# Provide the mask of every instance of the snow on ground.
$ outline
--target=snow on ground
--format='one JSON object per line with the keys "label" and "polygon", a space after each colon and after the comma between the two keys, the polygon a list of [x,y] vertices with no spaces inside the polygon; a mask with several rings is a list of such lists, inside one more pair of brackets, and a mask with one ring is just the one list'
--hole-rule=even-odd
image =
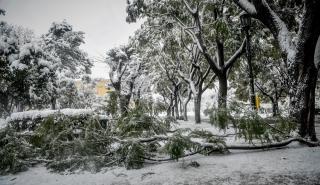
{"label": "snow on ground", "polygon": [[[229,127],[225,130],[220,130],[211,124],[209,123],[209,119],[207,116],[203,115],[200,116],[203,118],[201,124],[195,124],[194,117],[195,116],[189,116],[189,120],[187,121],[178,121],[179,125],[177,125],[177,128],[188,128],[192,130],[204,130],[209,131],[214,134],[217,135],[223,135],[234,134],[235,132],[233,128],[234,127]],[[231,135],[232,136],[226,137],[224,137],[226,143],[228,144],[232,143],[233,144],[242,144],[245,142],[244,139],[235,138],[235,137]],[[194,113],[188,113],[188,115],[192,115]]]}
{"label": "snow on ground", "polygon": [[[141,169],[135,170],[127,170],[122,167],[117,167],[105,169],[98,173],[84,172],[80,172],[72,174],[62,174],[52,173],[42,166],[33,167],[27,171],[13,175],[0,176],[0,185],[39,185],[43,184],[50,185],[76,185],[80,184],[85,185],[190,185],[241,184],[245,185],[250,184],[254,185],[261,184],[320,184],[320,147],[316,147],[312,148],[303,146],[297,143],[293,143],[286,147],[281,149],[245,151],[231,150],[231,153],[226,155],[218,154],[210,156],[195,155],[182,159],[177,162],[173,161],[161,163],[148,164]],[[195,129],[207,129],[216,133],[218,132],[209,124],[205,122],[201,124],[195,125],[192,120],[187,122],[181,122],[180,127]],[[189,165],[191,161],[196,161],[201,165],[198,167],[193,167]],[[232,132],[231,129],[226,132]]]}
{"label": "snow on ground", "polygon": [[[85,185],[169,185],[182,184],[188,185],[215,184],[310,184],[320,184],[320,147],[316,148],[302,147],[296,144],[289,148],[265,151],[232,151],[232,153],[227,155],[203,156],[200,155],[192,156],[178,162],[171,162],[156,164],[151,164],[139,170],[127,170],[122,167],[118,167],[97,173],[84,172],[65,175],[48,172],[45,167],[40,166],[32,168],[25,172],[14,175],[0,176],[0,185],[38,185],[42,184],[51,185],[76,185],[80,184]],[[193,167],[186,165],[193,160],[197,161],[201,165],[198,167]]]}

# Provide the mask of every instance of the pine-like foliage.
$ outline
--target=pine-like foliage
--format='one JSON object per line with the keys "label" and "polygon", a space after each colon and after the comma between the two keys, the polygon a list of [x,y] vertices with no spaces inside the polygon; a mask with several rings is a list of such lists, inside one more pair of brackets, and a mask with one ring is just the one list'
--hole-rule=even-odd
{"label": "pine-like foliage", "polygon": [[16,132],[12,129],[7,127],[8,128],[2,129],[0,131],[0,149],[1,147],[0,154],[0,174],[5,174],[9,172],[14,173],[27,170],[29,166],[33,165],[31,159],[35,157],[35,148],[32,147],[25,138],[22,137]]}
{"label": "pine-like foliage", "polygon": [[270,118],[266,119],[261,117],[254,111],[247,111],[243,109],[239,110],[239,108],[232,107],[231,109],[213,109],[209,111],[210,123],[222,130],[226,130],[230,125],[234,128],[236,133],[235,133],[238,138],[244,138],[246,142],[252,143],[255,141],[259,141],[262,143],[275,141],[279,141],[287,137],[292,134],[297,129],[297,125],[294,121],[289,118],[279,116],[271,119]]}
{"label": "pine-like foliage", "polygon": [[179,132],[177,132],[171,137],[170,138],[164,147],[166,152],[167,153],[171,156],[170,157],[176,160],[177,160],[185,154],[185,152],[189,150],[190,151],[193,145],[193,144],[189,137],[184,136]]}

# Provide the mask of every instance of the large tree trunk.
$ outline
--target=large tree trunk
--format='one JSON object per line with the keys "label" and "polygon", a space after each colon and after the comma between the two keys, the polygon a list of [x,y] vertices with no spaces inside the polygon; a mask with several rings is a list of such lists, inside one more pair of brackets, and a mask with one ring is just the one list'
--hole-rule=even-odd
{"label": "large tree trunk", "polygon": [[302,95],[300,102],[300,106],[296,109],[297,111],[295,115],[299,123],[299,134],[303,137],[309,136],[312,141],[316,141],[317,140],[315,131],[315,127],[314,123],[315,119],[315,91],[317,79],[317,71],[314,67],[310,67],[306,78],[308,79],[305,84],[304,83],[305,87],[303,90]]}
{"label": "large tree trunk", "polygon": [[197,93],[199,94],[194,95],[194,108],[195,118],[195,122],[196,124],[200,124],[201,122],[201,93]]}
{"label": "large tree trunk", "polygon": [[227,74],[225,73],[223,73],[218,76],[219,85],[218,100],[218,109],[226,109],[227,105],[227,85],[228,87],[227,78]]}
{"label": "large tree trunk", "polygon": [[301,136],[309,136],[311,139],[316,140],[314,128],[314,101],[315,82],[317,78],[317,67],[315,66],[314,57],[316,46],[319,41],[320,29],[319,19],[320,19],[320,0],[311,0],[303,1],[303,13],[299,23],[300,25],[298,35],[297,44],[293,43],[291,34],[288,34],[288,27],[281,19],[276,12],[272,10],[267,2],[262,0],[249,1],[243,0],[234,0],[235,3],[253,17],[261,21],[271,32],[278,43],[286,59],[289,68],[290,82],[290,114],[296,118],[300,125],[300,131]]}
{"label": "large tree trunk", "polygon": [[315,119],[315,93],[318,71],[317,67],[315,65],[315,51],[317,42],[319,36],[315,37],[311,37],[302,44],[297,47],[303,51],[299,50],[295,59],[295,68],[291,71],[291,75],[295,85],[293,97],[291,97],[293,106],[292,105],[293,110],[292,112],[296,119],[299,123],[299,134],[303,137],[310,137],[313,141],[317,140],[315,131],[315,127],[314,123]]}

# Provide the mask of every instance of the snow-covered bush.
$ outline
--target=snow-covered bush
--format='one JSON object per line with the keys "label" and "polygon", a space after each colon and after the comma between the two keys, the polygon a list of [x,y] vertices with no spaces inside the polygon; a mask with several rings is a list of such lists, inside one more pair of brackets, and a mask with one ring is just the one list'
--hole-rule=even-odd
{"label": "snow-covered bush", "polygon": [[265,119],[260,116],[254,111],[250,111],[235,109],[234,107],[231,109],[212,109],[208,112],[210,120],[210,123],[214,125],[220,129],[225,131],[230,125],[235,129],[236,133],[236,137],[243,138],[251,144],[255,139],[262,143],[276,141],[283,139],[293,134],[297,130],[297,125],[294,121],[289,118],[279,116],[271,118]]}
{"label": "snow-covered bush", "polygon": [[13,128],[17,131],[22,131],[27,130],[32,131],[36,129],[45,119],[49,117],[53,117],[56,119],[73,118],[71,119],[77,120],[81,123],[89,117],[93,115],[93,111],[90,109],[63,109],[59,110],[35,110],[22,112],[12,113],[6,120],[9,126]]}
{"label": "snow-covered bush", "polygon": [[165,144],[164,149],[165,147],[165,152],[169,154],[171,158],[177,160],[184,155],[186,151],[190,151],[193,145],[193,143],[188,136],[184,136],[179,132],[178,132],[173,135],[173,136],[169,138],[168,142]]}
{"label": "snow-covered bush", "polygon": [[143,167],[144,163],[145,149],[145,145],[135,141],[130,141],[128,142],[127,142],[122,145],[121,146],[117,152],[117,153],[119,156],[120,161],[123,161],[124,164],[127,169],[138,169]]}
{"label": "snow-covered bush", "polygon": [[[101,117],[95,116],[90,112],[80,111],[76,114],[74,110],[70,109],[64,109],[59,112],[53,111],[47,111],[42,114],[37,111],[13,114],[8,120],[9,124],[6,129],[1,130],[1,146],[0,155],[5,156],[1,162],[4,167],[1,171],[6,172],[14,172],[22,170],[33,164],[44,162],[48,167],[54,171],[63,171],[67,170],[72,171],[80,169],[95,172],[105,167],[116,165],[124,166],[128,169],[135,169],[143,167],[145,160],[176,160],[190,153],[201,153],[206,154],[203,148],[214,150],[224,148],[223,141],[210,133],[199,132],[191,132],[187,129],[177,129],[173,130],[175,122],[172,118],[160,118],[152,115],[145,109],[138,106],[129,110],[127,116],[112,120],[107,124],[108,128],[104,127],[101,121]],[[159,158],[163,154],[167,155],[167,159]],[[25,127],[20,127],[24,124],[23,119],[28,122]],[[202,145],[202,142],[209,144]],[[196,137],[196,141],[192,140]]]}
{"label": "snow-covered bush", "polygon": [[115,118],[115,117],[119,116],[117,115],[118,111],[118,107],[117,103],[118,103],[117,99],[117,95],[116,92],[113,91],[108,94],[107,101],[107,106],[105,107],[105,111],[110,115]]}
{"label": "snow-covered bush", "polygon": [[22,137],[19,133],[15,132],[13,128],[5,127],[7,128],[0,129],[0,174],[13,173],[24,171],[28,169],[28,167],[32,165],[32,162],[29,160],[36,157],[36,151],[34,147],[28,142],[26,138]]}
{"label": "snow-covered bush", "polygon": [[137,137],[138,136],[149,137],[155,135],[166,134],[168,130],[169,132],[170,126],[170,122],[164,119],[147,114],[139,107],[136,108],[129,111],[127,116],[119,118],[119,119],[116,126],[118,129],[120,136],[133,136]]}

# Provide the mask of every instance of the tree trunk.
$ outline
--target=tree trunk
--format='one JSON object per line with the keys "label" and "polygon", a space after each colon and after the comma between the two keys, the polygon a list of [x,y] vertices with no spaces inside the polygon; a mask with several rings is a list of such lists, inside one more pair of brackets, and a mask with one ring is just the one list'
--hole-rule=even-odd
{"label": "tree trunk", "polygon": [[177,96],[178,92],[176,90],[174,97],[174,108],[175,118],[178,119],[179,119],[179,110],[178,97]]}
{"label": "tree trunk", "polygon": [[311,139],[316,140],[314,128],[314,102],[315,82],[317,78],[317,69],[315,65],[314,58],[317,42],[319,42],[320,28],[319,20],[320,18],[320,1],[316,0],[304,1],[303,14],[301,18],[300,26],[296,45],[291,43],[292,39],[290,34],[283,34],[287,32],[287,26],[270,7],[266,1],[259,0],[250,1],[250,5],[254,6],[255,10],[251,7],[248,8],[248,3],[242,3],[238,0],[233,0],[237,5],[241,7],[255,18],[261,21],[271,32],[282,50],[287,62],[289,68],[288,70],[290,78],[289,77],[290,83],[290,114],[299,122],[300,126],[299,132],[303,137],[308,135]]}
{"label": "tree trunk", "polygon": [[181,99],[179,97],[179,107],[180,113],[180,118],[183,119],[184,118],[181,118],[182,117],[183,117],[184,112],[183,107],[183,103]]}
{"label": "tree trunk", "polygon": [[187,99],[184,103],[184,121],[188,121],[187,108],[189,102],[191,98],[191,94],[190,92]]}
{"label": "tree trunk", "polygon": [[296,117],[299,122],[299,132],[300,136],[304,137],[309,136],[312,141],[317,141],[314,122],[315,120],[315,91],[317,79],[317,70],[313,67],[309,67],[308,73],[306,78],[307,78],[303,92],[300,104],[301,108],[297,111]]}
{"label": "tree trunk", "polygon": [[51,109],[54,110],[56,109],[56,99],[55,98],[51,98]]}
{"label": "tree trunk", "polygon": [[130,102],[131,96],[131,94],[127,95],[121,95],[120,98],[120,106],[121,116],[126,116],[128,112],[128,107]]}
{"label": "tree trunk", "polygon": [[196,124],[200,124],[201,122],[201,95],[200,93],[196,95],[194,95],[194,106],[195,118],[195,122]]}
{"label": "tree trunk", "polygon": [[299,134],[303,137],[309,136],[313,141],[317,140],[315,132],[315,127],[314,123],[315,119],[315,91],[317,79],[318,71],[317,67],[315,65],[315,60],[314,58],[316,46],[319,37],[314,38],[314,37],[305,42],[302,46],[300,44],[300,49],[304,49],[301,51],[299,50],[295,59],[295,67],[292,71],[291,76],[294,81],[296,86],[293,90],[294,93],[292,98],[293,108],[293,112],[296,119],[299,123]]}
{"label": "tree trunk", "polygon": [[218,109],[226,109],[227,105],[227,87],[228,85],[227,80],[227,76],[226,72],[221,73],[218,77],[219,83],[218,102]]}
{"label": "tree trunk", "polygon": [[1,116],[5,117],[9,115],[10,115],[11,110],[10,110],[11,108],[9,106],[9,95],[8,97],[7,93],[1,93],[0,96],[1,97],[0,102],[1,106],[0,104],[1,108],[0,106],[1,110],[0,108],[1,113],[0,111],[0,117],[3,117]]}
{"label": "tree trunk", "polygon": [[272,102],[272,105],[273,117],[275,117],[279,115],[279,113],[278,100],[274,99],[270,102]]}

